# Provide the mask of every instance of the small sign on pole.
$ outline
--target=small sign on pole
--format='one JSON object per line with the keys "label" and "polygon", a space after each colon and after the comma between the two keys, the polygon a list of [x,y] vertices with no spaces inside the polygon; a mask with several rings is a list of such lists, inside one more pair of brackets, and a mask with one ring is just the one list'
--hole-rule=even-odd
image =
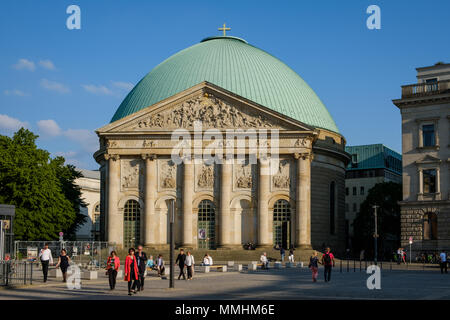
{"label": "small sign on pole", "polygon": [[63,241],[63,237],[64,233],[63,232],[59,232],[59,241]]}

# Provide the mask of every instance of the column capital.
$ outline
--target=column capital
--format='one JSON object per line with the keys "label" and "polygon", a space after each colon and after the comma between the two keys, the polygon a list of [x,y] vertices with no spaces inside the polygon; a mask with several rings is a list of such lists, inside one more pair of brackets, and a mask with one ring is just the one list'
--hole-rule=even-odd
{"label": "column capital", "polygon": [[115,161],[120,159],[120,155],[116,154],[111,154],[105,153],[104,156],[105,160],[107,160],[111,159]]}
{"label": "column capital", "polygon": [[144,160],[148,159],[148,160],[152,161],[157,159],[157,155],[155,154],[141,154],[141,158]]}
{"label": "column capital", "polygon": [[303,160],[308,160],[312,161],[313,159],[313,154],[309,152],[306,152],[302,153],[294,153],[294,158],[298,160],[299,159],[301,158]]}

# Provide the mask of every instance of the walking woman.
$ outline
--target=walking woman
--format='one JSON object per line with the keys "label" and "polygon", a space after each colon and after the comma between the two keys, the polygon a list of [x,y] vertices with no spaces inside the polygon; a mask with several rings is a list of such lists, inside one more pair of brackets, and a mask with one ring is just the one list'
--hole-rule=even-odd
{"label": "walking woman", "polygon": [[120,260],[115,251],[111,251],[110,255],[107,260],[107,268],[106,266],[107,272],[105,273],[109,276],[109,281],[110,289],[113,290],[115,289],[117,274],[120,267]]}
{"label": "walking woman", "polygon": [[310,258],[309,268],[311,269],[312,274],[312,278],[313,282],[317,282],[318,272],[318,265],[319,261],[317,256],[318,256],[317,250],[316,252],[315,250],[313,254]]}
{"label": "walking woman", "polygon": [[194,256],[192,256],[190,251],[188,251],[186,257],[186,262],[185,262],[187,269],[187,280],[192,280],[194,268],[195,261],[194,260]]}
{"label": "walking woman", "polygon": [[132,291],[135,295],[137,293],[136,288],[138,284],[139,279],[139,275],[138,268],[135,255],[135,249],[130,247],[128,256],[126,257],[125,264],[125,275],[124,280],[129,282],[128,283],[128,295],[132,296]]}
{"label": "walking woman", "polygon": [[60,267],[61,271],[63,275],[63,282],[66,282],[67,278],[67,270],[69,266],[70,260],[70,259],[67,255],[67,253],[65,249],[62,249],[57,263],[56,268]]}

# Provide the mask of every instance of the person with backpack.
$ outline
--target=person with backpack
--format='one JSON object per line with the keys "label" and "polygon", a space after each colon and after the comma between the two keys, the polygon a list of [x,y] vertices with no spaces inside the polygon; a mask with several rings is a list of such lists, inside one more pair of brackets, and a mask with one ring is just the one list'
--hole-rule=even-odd
{"label": "person with backpack", "polygon": [[332,268],[333,267],[335,266],[334,256],[331,252],[331,251],[330,247],[327,247],[326,250],[327,251],[323,254],[321,263],[324,265],[324,274],[325,282],[329,282],[330,281]]}

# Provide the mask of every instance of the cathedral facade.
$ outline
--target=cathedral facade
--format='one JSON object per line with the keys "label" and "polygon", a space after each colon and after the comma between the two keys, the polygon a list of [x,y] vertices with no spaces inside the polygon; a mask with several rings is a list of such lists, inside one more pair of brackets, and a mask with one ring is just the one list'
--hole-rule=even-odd
{"label": "cathedral facade", "polygon": [[181,247],[211,249],[241,249],[246,242],[269,248],[275,246],[321,249],[323,245],[330,245],[342,252],[345,248],[345,216],[344,209],[345,167],[349,160],[345,147],[345,141],[325,107],[309,86],[292,70],[276,58],[238,38],[225,36],[209,38],[174,55],[156,67],[136,85],[119,107],[110,124],[96,130],[100,140],[100,149],[93,155],[100,166],[101,190],[101,226],[107,242],[125,247],[141,244],[153,248],[167,248],[169,241],[169,222],[173,211],[176,245]]}

